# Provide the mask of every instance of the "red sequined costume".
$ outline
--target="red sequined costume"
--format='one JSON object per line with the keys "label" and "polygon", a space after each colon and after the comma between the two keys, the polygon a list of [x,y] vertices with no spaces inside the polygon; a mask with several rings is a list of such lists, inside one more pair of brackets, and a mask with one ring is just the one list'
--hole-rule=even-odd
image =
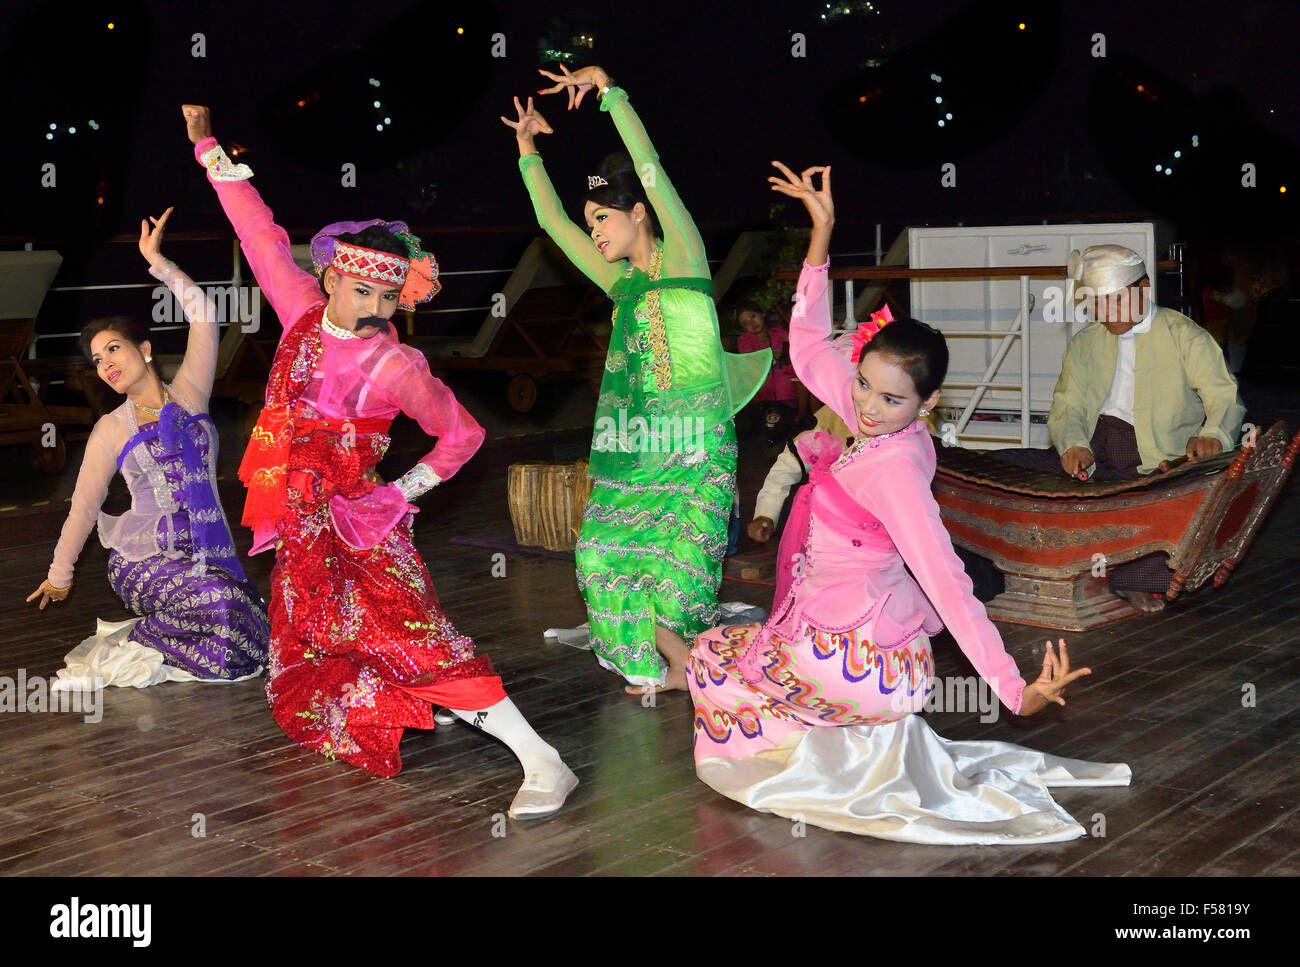
{"label": "red sequined costume", "polygon": [[[490,664],[441,612],[429,573],[412,543],[411,508],[395,485],[378,486],[364,478],[386,452],[390,420],[403,410],[439,442],[422,460],[441,481],[453,475],[481,445],[484,431],[431,373],[422,354],[398,342],[393,325],[371,339],[341,338],[322,328],[325,305],[315,277],[295,266],[287,236],[247,179],[214,164],[215,138],[196,146],[260,286],[281,320],[296,320],[281,337],[268,383],[267,401],[239,474],[251,487],[244,521],[254,527],[253,554],[275,545],[268,695],[275,722],[297,743],[386,777],[400,772],[399,742],[405,727],[433,729],[432,703],[462,710],[486,709],[507,697]],[[269,516],[260,501],[271,488],[285,496]]]}

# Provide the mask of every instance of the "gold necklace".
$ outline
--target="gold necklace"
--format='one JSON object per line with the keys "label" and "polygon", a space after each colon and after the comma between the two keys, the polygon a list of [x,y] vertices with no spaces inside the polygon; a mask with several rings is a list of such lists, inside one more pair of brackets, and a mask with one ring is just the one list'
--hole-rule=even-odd
{"label": "gold necklace", "polygon": [[858,437],[844,449],[834,465],[836,467],[842,466],[852,461],[862,451],[895,436],[900,435],[910,429],[913,424],[909,424],[897,430],[873,436],[864,436]]}
{"label": "gold necklace", "polygon": [[[662,265],[663,251],[657,244],[648,260],[647,268],[645,274],[650,281],[659,281],[662,274]],[[629,259],[625,274],[625,278],[631,278],[636,267]]]}
{"label": "gold necklace", "polygon": [[[132,401],[134,405],[144,412],[157,418],[160,417],[161,408],[156,409],[147,406],[137,401]],[[163,388],[163,408],[170,401],[166,385],[164,383]]]}

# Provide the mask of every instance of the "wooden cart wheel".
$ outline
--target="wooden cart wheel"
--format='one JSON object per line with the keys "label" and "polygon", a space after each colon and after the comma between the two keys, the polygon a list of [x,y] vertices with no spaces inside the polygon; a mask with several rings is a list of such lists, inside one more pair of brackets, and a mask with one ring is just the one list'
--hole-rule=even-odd
{"label": "wooden cart wheel", "polygon": [[515,374],[511,379],[507,387],[507,399],[512,409],[519,413],[528,413],[534,406],[537,399],[537,384],[531,376],[525,373]]}
{"label": "wooden cart wheel", "polygon": [[38,467],[44,473],[50,475],[58,475],[64,468],[66,461],[66,447],[62,434],[56,434],[55,446],[51,447],[43,446],[39,439],[33,442],[33,448]]}

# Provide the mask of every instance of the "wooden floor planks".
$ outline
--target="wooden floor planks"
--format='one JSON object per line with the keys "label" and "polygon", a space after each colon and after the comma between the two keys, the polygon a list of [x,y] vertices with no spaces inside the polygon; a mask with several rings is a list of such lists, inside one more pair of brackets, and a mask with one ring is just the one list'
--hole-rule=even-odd
{"label": "wooden floor planks", "polygon": [[[504,470],[510,462],[544,458],[582,435],[553,435],[488,446],[461,473],[425,498],[416,533],[448,615],[493,661],[515,701],[541,734],[560,749],[582,780],[564,812],[548,821],[514,824],[503,817],[521,777],[509,750],[460,723],[403,739],[404,772],[387,781],[296,748],[277,730],[267,710],[261,681],[215,686],[177,684],[107,693],[98,724],[68,712],[0,715],[0,874],[427,875],[1136,875],[1297,874],[1300,870],[1296,767],[1300,717],[1300,559],[1295,548],[1300,500],[1292,484],[1227,587],[1191,594],[1164,613],[1069,637],[1072,660],[1095,669],[1069,696],[1069,705],[1023,721],[1006,715],[984,724],[978,710],[934,712],[927,719],[946,738],[997,738],[1068,756],[1130,763],[1135,779],[1128,789],[1059,789],[1057,799],[1088,829],[1105,824],[1105,835],[1038,847],[926,847],[833,833],[746,809],[711,792],[693,774],[690,700],[672,693],[646,709],[586,652],[542,640],[543,628],[574,626],[586,618],[569,561],[510,552],[505,578],[491,577],[494,550],[449,542],[457,534],[509,542]],[[76,593],[44,613],[17,605],[0,613],[0,675],[52,675],[66,652],[93,631],[95,619],[127,616],[103,579],[105,552],[92,540],[79,563]],[[30,513],[7,522],[0,558],[0,590],[20,603],[45,573],[57,527]],[[1025,673],[1040,663],[1045,631],[1002,625],[1008,647]],[[939,675],[974,674],[956,645],[945,636],[935,642]],[[768,606],[768,588],[725,581],[721,598]],[[765,469],[761,455],[741,463],[747,508]],[[263,555],[247,565],[251,578],[267,589],[271,561]],[[221,492],[228,509],[243,500],[228,473]],[[1254,690],[1254,706],[1242,703],[1244,686]]]}

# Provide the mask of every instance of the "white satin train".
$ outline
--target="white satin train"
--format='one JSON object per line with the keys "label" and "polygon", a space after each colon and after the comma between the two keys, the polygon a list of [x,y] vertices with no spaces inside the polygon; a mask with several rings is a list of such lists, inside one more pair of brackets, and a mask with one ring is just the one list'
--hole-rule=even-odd
{"label": "white satin train", "polygon": [[876,726],[818,727],[792,735],[776,749],[744,758],[714,757],[697,762],[698,777],[717,791],[752,808],[821,827],[897,841],[941,845],[982,844],[1036,844],[1071,840],[1088,834],[1050,795],[1047,786],[1128,786],[1132,775],[1127,764],[1090,762],[1046,754],[1009,743],[990,741],[949,741],[936,734],[919,714],[895,722]]}
{"label": "white satin train", "polygon": [[261,669],[239,679],[219,679],[201,678],[183,669],[165,664],[163,653],[129,639],[129,632],[141,618],[133,618],[119,622],[108,622],[98,618],[96,634],[84,640],[64,657],[65,667],[57,671],[57,681],[51,683],[51,690],[78,691],[110,686],[142,688],[170,681],[201,682],[220,682],[243,681],[261,674]]}

